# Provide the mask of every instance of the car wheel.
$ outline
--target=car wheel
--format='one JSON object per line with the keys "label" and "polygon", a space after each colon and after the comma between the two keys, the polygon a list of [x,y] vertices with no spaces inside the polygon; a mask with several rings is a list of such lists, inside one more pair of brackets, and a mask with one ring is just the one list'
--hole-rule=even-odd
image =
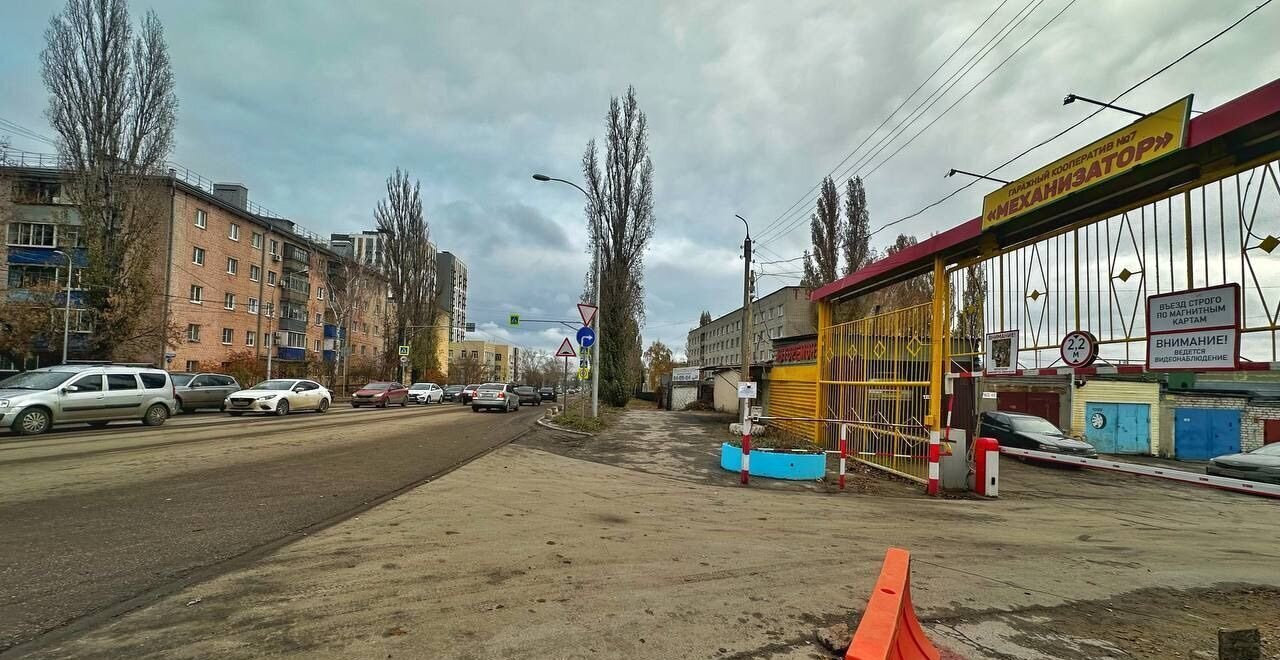
{"label": "car wheel", "polygon": [[480,412],[480,408],[476,406],[472,406],[472,410],[475,414],[476,413]]}
{"label": "car wheel", "polygon": [[39,408],[33,408],[25,411],[18,416],[13,423],[12,430],[20,435],[37,435],[42,434],[48,431],[51,425],[51,416],[46,410]]}
{"label": "car wheel", "polygon": [[276,416],[287,416],[290,411],[290,405],[288,400],[284,399],[279,402],[275,411]]}
{"label": "car wheel", "polygon": [[388,405],[386,400],[384,400],[377,404],[377,407],[386,409],[387,405]]}
{"label": "car wheel", "polygon": [[155,404],[148,408],[142,420],[145,425],[150,426],[159,426],[163,424],[169,416],[169,410],[163,404]]}
{"label": "car wheel", "polygon": [[359,408],[360,407],[358,404],[352,403],[350,404],[353,409],[355,408]]}
{"label": "car wheel", "polygon": [[328,399],[322,398],[319,403],[317,407],[317,412],[322,414],[326,412],[329,408],[330,404]]}
{"label": "car wheel", "polygon": [[175,399],[176,407],[177,412],[184,414],[188,414],[194,411],[192,409],[185,408],[182,399]]}
{"label": "car wheel", "polygon": [[400,405],[402,408],[407,407],[408,401],[407,395],[406,397],[401,400]]}

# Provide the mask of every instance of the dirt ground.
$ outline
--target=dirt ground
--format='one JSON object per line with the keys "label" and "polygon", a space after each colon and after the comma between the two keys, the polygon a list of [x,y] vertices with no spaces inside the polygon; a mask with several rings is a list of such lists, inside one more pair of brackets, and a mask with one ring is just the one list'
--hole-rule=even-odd
{"label": "dirt ground", "polygon": [[902,495],[839,494],[811,484],[778,486],[761,479],[742,489],[714,463],[720,420],[680,414],[634,411],[606,435],[572,440],[542,429],[528,443],[508,446],[362,515],[281,549],[251,566],[200,584],[32,655],[37,658],[255,658],[265,656],[307,658],[592,658],[596,657],[790,659],[831,657],[815,643],[815,629],[857,619],[874,584],[886,546],[912,551],[912,597],[934,643],[970,659],[1181,658],[1212,645],[1217,627],[1262,623],[1274,641],[1280,614],[1276,543],[1280,506],[1249,496],[1115,475],[1008,463],[998,501],[919,498],[912,487],[890,482]]}

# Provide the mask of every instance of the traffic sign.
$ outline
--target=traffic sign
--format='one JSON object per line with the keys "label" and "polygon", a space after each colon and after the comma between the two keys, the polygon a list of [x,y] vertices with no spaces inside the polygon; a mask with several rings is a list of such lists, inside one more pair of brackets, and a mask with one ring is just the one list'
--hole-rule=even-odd
{"label": "traffic sign", "polygon": [[591,326],[597,312],[597,306],[581,303],[580,303],[576,305],[582,321],[585,326]]}
{"label": "traffic sign", "polygon": [[509,314],[509,325],[514,327],[520,325],[520,314]]}
{"label": "traffic sign", "polygon": [[569,339],[565,338],[554,357],[576,357],[577,353],[575,352]]}
{"label": "traffic sign", "polygon": [[408,356],[410,353],[410,346],[406,345],[400,345],[398,348],[398,356]]}
{"label": "traffic sign", "polygon": [[590,327],[584,326],[577,331],[577,340],[580,346],[584,348],[589,348],[594,345],[596,338],[595,331]]}
{"label": "traffic sign", "polygon": [[590,367],[579,367],[577,374],[579,380],[586,380],[590,379]]}
{"label": "traffic sign", "polygon": [[404,356],[400,357],[399,362],[401,367],[407,366],[409,363],[409,359],[407,356]]}
{"label": "traffic sign", "polygon": [[1084,330],[1077,330],[1069,333],[1064,337],[1060,347],[1060,353],[1065,365],[1074,368],[1090,366],[1096,359],[1098,355],[1098,340],[1091,332]]}

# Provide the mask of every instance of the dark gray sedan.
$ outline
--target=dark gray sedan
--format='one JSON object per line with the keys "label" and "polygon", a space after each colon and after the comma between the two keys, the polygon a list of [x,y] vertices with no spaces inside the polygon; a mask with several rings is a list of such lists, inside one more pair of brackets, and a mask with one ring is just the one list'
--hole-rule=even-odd
{"label": "dark gray sedan", "polygon": [[1280,484],[1280,443],[1272,443],[1246,453],[1231,454],[1212,458],[1205,472],[1211,475],[1276,484]]}
{"label": "dark gray sedan", "polygon": [[211,373],[174,373],[170,375],[174,385],[178,408],[183,412],[191,412],[203,408],[223,410],[226,396],[243,389],[233,376]]}

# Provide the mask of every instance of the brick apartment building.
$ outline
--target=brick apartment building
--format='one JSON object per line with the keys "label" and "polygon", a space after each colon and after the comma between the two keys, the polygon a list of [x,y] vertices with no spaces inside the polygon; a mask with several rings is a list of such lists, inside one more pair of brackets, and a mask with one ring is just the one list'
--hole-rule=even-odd
{"label": "brick apartment building", "polygon": [[[159,222],[156,274],[164,280],[163,318],[156,320],[178,331],[179,339],[130,357],[179,370],[216,367],[237,354],[272,357],[274,374],[321,376],[332,372],[345,336],[351,355],[375,360],[386,350],[385,317],[390,308],[385,280],[380,275],[363,308],[356,311],[346,334],[334,324],[325,287],[331,262],[345,258],[330,249],[326,242],[290,221],[248,202],[248,190],[239,184],[213,184],[187,171],[170,170],[168,177],[155,177],[152,183],[169,198],[167,221]],[[0,283],[8,300],[19,300],[32,285],[66,282],[65,255],[70,252],[74,271],[85,264],[84,249],[67,243],[80,219],[61,189],[62,172],[48,156],[9,153],[0,167],[0,201],[6,211],[0,217],[6,239],[0,257]],[[80,292],[72,285],[72,338],[68,343],[70,359],[87,358],[85,338],[93,331],[89,313],[80,309]],[[19,365],[0,355],[0,369],[30,368],[60,361],[61,337],[55,341],[38,338],[34,358]]]}
{"label": "brick apartment building", "polygon": [[[815,333],[813,308],[808,298],[808,288],[787,285],[752,302],[752,328],[753,336],[751,358],[753,363],[760,364],[773,360],[773,339]],[[741,366],[742,306],[735,309],[688,333],[686,351],[689,364],[705,367],[720,367]]]}

